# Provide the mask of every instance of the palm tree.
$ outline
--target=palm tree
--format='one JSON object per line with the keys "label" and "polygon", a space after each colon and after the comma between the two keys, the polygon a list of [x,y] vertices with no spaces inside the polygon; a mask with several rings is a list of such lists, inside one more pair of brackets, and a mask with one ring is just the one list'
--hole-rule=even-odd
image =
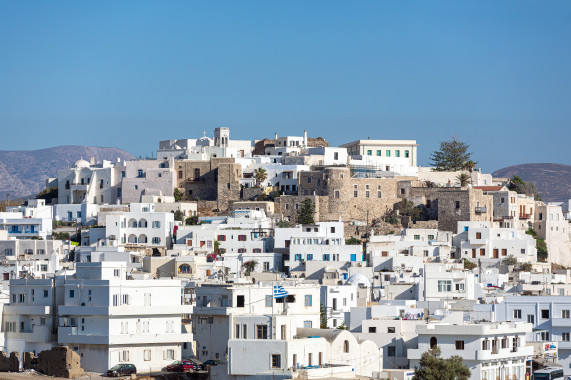
{"label": "palm tree", "polygon": [[467,186],[470,181],[471,183],[471,178],[468,174],[464,173],[460,173],[456,178],[458,182],[459,182],[461,187],[463,187]]}
{"label": "palm tree", "polygon": [[471,160],[467,161],[466,161],[463,167],[471,173],[475,168],[477,164],[478,163]]}
{"label": "palm tree", "polygon": [[266,180],[268,176],[267,171],[263,168],[259,168],[254,171],[256,182],[256,186],[258,187]]}

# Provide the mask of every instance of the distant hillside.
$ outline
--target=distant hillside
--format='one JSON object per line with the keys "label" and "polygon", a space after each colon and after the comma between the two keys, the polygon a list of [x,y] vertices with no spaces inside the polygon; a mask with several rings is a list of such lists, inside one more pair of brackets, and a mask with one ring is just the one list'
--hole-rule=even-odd
{"label": "distant hillside", "polygon": [[493,173],[493,177],[507,177],[511,178],[517,175],[525,181],[534,183],[543,200],[547,202],[559,202],[571,199],[571,166],[567,165],[550,163],[531,163],[512,166],[498,170]]}
{"label": "distant hillside", "polygon": [[75,161],[82,158],[89,161],[92,156],[97,161],[105,160],[128,159],[135,158],[129,153],[117,148],[108,148],[67,145],[32,151],[0,151],[0,199],[5,199],[8,192],[11,198],[18,198],[36,194],[45,187],[45,179],[52,177],[56,177],[59,170],[72,166]]}

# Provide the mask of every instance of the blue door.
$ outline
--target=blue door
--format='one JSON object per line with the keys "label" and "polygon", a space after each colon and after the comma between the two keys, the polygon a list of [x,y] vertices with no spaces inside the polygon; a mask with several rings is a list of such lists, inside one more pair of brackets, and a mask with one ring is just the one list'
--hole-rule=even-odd
{"label": "blue door", "polygon": [[350,257],[350,261],[352,261],[352,262],[356,261],[356,254],[351,254]]}

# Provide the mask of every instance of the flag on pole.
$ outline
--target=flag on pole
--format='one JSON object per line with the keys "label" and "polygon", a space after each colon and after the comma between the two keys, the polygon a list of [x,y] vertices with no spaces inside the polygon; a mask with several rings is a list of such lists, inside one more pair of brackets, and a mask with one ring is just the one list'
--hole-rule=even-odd
{"label": "flag on pole", "polygon": [[282,298],[287,296],[289,294],[285,290],[283,286],[279,286],[274,285],[273,288],[274,299],[275,298]]}

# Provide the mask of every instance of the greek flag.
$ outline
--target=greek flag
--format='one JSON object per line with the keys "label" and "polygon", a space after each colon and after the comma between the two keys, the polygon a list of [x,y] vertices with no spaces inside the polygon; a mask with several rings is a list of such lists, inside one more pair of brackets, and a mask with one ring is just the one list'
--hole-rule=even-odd
{"label": "greek flag", "polygon": [[289,294],[285,290],[283,286],[275,286],[274,284],[273,289],[274,298],[282,298],[287,296]]}

